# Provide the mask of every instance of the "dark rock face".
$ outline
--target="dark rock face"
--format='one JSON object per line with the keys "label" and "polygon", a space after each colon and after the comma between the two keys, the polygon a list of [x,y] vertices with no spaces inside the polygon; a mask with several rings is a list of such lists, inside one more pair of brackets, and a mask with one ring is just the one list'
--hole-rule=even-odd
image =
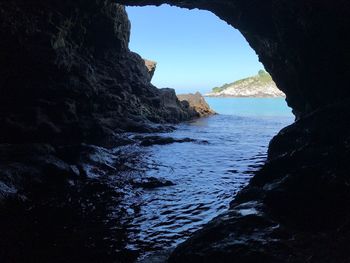
{"label": "dark rock face", "polygon": [[[103,148],[84,145],[59,147],[55,148],[46,144],[25,144],[9,145],[1,144],[0,150],[0,257],[2,262],[96,262],[100,261],[111,262],[117,257],[122,259],[123,255],[117,255],[118,241],[112,240],[113,235],[120,237],[126,234],[118,229],[119,220],[110,217],[111,209],[123,196],[123,192],[114,190],[124,182],[116,175],[114,168],[107,165],[103,156],[110,153]],[[115,211],[118,216],[122,215],[123,211]],[[107,175],[110,181],[108,184],[104,179]],[[116,162],[121,156],[114,156]],[[112,183],[113,176],[116,180]],[[103,247],[109,247],[108,251]],[[117,167],[117,163],[112,164]]]}
{"label": "dark rock face", "polygon": [[188,138],[179,139],[175,139],[171,137],[153,136],[147,136],[141,139],[141,146],[145,146],[160,145],[164,145],[168,144],[177,143],[194,142],[196,140]]}
{"label": "dark rock face", "polygon": [[[0,36],[3,40],[0,44],[0,64],[1,112],[0,119],[2,126],[0,133],[0,142],[46,142],[67,143],[80,141],[98,143],[99,138],[105,138],[118,131],[139,130],[139,126],[145,126],[152,121],[160,123],[185,121],[191,117],[173,95],[165,95],[166,91],[160,91],[150,84],[151,75],[140,56],[129,51],[128,46],[130,26],[124,7],[108,1],[88,1],[81,6],[80,2],[39,1],[31,2],[18,0],[0,3],[1,20],[0,25]],[[169,107],[163,97],[174,99]],[[168,89],[169,94],[174,92]]]}
{"label": "dark rock face", "polygon": [[194,93],[196,94],[189,93],[191,94],[181,94],[177,95],[178,98],[184,106],[190,109],[192,108],[195,113],[196,111],[199,115],[199,117],[204,117],[216,114],[210,107],[205,100],[205,98],[198,92]]}
{"label": "dark rock face", "polygon": [[174,185],[174,183],[170,181],[163,178],[148,177],[140,180],[133,180],[132,183],[135,187],[139,187],[147,189],[151,189],[161,187],[170,186]]}
{"label": "dark rock face", "polygon": [[175,143],[187,143],[192,142],[190,143],[204,144],[208,144],[209,142],[205,140],[199,140],[188,138],[175,138],[163,136],[154,135],[152,136],[135,136],[134,138],[140,141],[140,145],[146,147],[156,145],[163,145]]}
{"label": "dark rock face", "polygon": [[[151,75],[142,58],[128,49],[130,26],[124,7],[111,1],[72,1],[40,0],[36,1],[17,0],[13,1],[0,1],[0,174],[0,262],[111,262],[118,258],[123,260],[131,255],[122,255],[117,251],[124,234],[111,210],[124,194],[118,191],[128,180],[117,176],[119,171],[127,168],[122,158],[130,159],[129,155],[112,153],[106,149],[88,144],[110,147],[134,142],[122,134],[126,131],[147,132],[168,130],[157,124],[172,123],[187,120],[197,116],[183,107],[176,97],[174,90],[169,89],[159,90],[150,83]],[[124,211],[114,211],[118,218]],[[113,241],[113,235],[118,239]]]}

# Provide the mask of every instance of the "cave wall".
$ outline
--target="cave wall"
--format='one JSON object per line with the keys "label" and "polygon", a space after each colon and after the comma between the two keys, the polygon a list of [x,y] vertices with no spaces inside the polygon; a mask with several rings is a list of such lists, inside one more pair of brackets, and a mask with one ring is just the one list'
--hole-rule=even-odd
{"label": "cave wall", "polygon": [[131,178],[119,174],[120,170],[128,169],[124,163],[136,158],[132,153],[107,150],[115,146],[139,144],[141,139],[133,139],[127,132],[146,132],[172,130],[171,124],[198,117],[198,113],[179,101],[173,89],[157,89],[150,82],[154,69],[154,65],[147,69],[145,62],[139,55],[129,50],[130,24],[124,7],[111,1],[89,0],[70,1],[66,0],[24,0],[0,1],[0,198],[0,262],[115,262],[116,258],[136,258],[122,250],[126,234],[124,230],[117,227],[124,212],[115,210],[117,205],[124,197],[123,186],[130,187]]}
{"label": "cave wall", "polygon": [[283,0],[251,1],[241,0],[227,1],[223,0],[207,1],[192,1],[126,0],[121,0],[120,3],[128,5],[159,5],[165,3],[191,9],[196,8],[212,11],[217,16],[236,28],[241,32],[258,55],[260,60],[272,76],[277,85],[287,96],[287,102],[297,116],[302,116],[328,104],[332,104],[350,96],[350,91],[348,87],[348,77],[350,73],[350,54],[349,49],[350,41],[347,35],[350,25],[350,5],[348,1],[305,1],[301,0],[293,1]]}
{"label": "cave wall", "polygon": [[64,144],[75,142],[87,142],[99,144],[103,138],[112,137],[116,133],[126,131],[152,131],[152,123],[174,123],[194,117],[194,113],[185,109],[177,99],[173,90],[159,90],[150,83],[151,77],[142,58],[129,50],[130,24],[124,7],[110,1],[31,1],[0,1],[0,121],[2,125],[0,132],[0,143],[41,142]]}

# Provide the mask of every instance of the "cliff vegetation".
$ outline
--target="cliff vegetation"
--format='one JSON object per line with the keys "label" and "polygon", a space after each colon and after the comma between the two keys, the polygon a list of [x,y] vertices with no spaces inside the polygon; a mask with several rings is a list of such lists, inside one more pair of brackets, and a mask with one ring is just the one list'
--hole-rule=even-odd
{"label": "cliff vegetation", "polygon": [[260,70],[257,75],[238,80],[229,84],[225,84],[220,87],[214,87],[210,93],[205,96],[214,97],[285,97],[284,93],[278,89],[270,74],[264,70]]}

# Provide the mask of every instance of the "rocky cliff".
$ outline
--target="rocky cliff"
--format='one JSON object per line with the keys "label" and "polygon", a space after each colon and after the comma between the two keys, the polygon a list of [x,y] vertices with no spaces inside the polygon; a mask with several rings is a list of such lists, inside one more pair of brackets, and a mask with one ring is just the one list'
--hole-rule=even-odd
{"label": "rocky cliff", "polygon": [[[158,90],[149,83],[151,77],[141,57],[128,50],[129,24],[124,8],[113,1],[81,0],[74,1],[42,0],[33,1],[0,1],[0,118],[1,122],[0,137],[0,198],[1,202],[0,231],[0,258],[6,262],[111,262],[115,261],[116,244],[112,238],[106,240],[106,224],[112,203],[124,193],[113,194],[104,181],[115,176],[113,167],[122,167],[123,154],[112,153],[106,149],[79,143],[84,142],[106,145],[123,144],[119,131],[150,131],[156,129],[152,123],[174,122],[187,119],[192,115],[185,110],[171,90]],[[215,219],[174,251],[168,261],[175,262],[350,262],[349,164],[350,116],[348,78],[350,71],[349,34],[350,24],[350,7],[348,1],[259,0],[199,0],[119,0],[121,4],[140,5],[168,3],[182,7],[207,9],[240,30],[286,97],[298,121],[280,132],[270,144],[268,162],[232,203],[230,210]],[[123,232],[117,224],[113,224],[113,231],[114,236],[123,236]],[[96,156],[114,156],[107,161]],[[122,178],[117,177],[115,184],[120,185]]]}
{"label": "rocky cliff", "polygon": [[[52,0],[31,2],[18,0],[10,2],[2,1],[0,5],[1,16],[0,31],[1,40],[0,53],[1,120],[0,143],[25,142],[56,142],[60,143],[79,142],[94,142],[107,137],[113,137],[115,132],[149,130],[154,123],[177,122],[191,118],[174,95],[164,96],[165,91],[160,91],[149,83],[155,69],[155,63],[146,60],[146,65],[139,55],[128,50],[130,31],[130,24],[123,6],[107,1],[88,1],[82,9],[80,2],[60,3]],[[170,109],[162,97],[173,98]],[[175,92],[167,90],[170,94]]]}
{"label": "rocky cliff", "polygon": [[145,59],[144,62],[145,60],[145,64],[151,77],[152,78],[156,69],[156,67],[157,63],[154,61],[149,60]]}
{"label": "rocky cliff", "polygon": [[178,94],[177,96],[180,101],[184,106],[185,107],[193,110],[193,111],[198,113],[198,117],[204,117],[216,114],[214,110],[211,109],[207,102],[206,102],[204,97],[198,92],[194,93],[196,94],[189,93],[191,94]]}
{"label": "rocky cliff", "polygon": [[261,98],[266,97],[285,97],[285,94],[280,90],[279,90],[269,74],[263,70],[260,70],[258,74],[254,76],[238,80],[232,83],[223,85],[224,86],[213,88],[212,92],[204,95],[210,97],[257,97]]}

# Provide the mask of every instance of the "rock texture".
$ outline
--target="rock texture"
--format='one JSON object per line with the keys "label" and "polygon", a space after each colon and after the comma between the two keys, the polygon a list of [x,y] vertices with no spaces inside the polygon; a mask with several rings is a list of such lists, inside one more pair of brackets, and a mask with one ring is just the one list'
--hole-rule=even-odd
{"label": "rock texture", "polygon": [[0,103],[1,107],[0,118],[2,125],[0,132],[0,143],[35,142],[63,143],[80,142],[88,142],[97,143],[101,139],[113,136],[115,132],[150,130],[152,123],[178,122],[192,117],[182,106],[173,94],[172,90],[159,90],[150,84],[155,65],[148,63],[149,73],[142,58],[137,54],[129,51],[128,46],[130,31],[130,25],[124,7],[110,1],[88,1],[82,7],[80,2],[40,1],[32,2],[18,0],[9,2],[4,0],[0,4],[0,36],[3,40],[0,44],[0,80],[1,94]]}
{"label": "rock texture", "polygon": [[242,79],[229,84],[226,84],[220,87],[213,88],[212,92],[204,95],[210,97],[253,97],[264,98],[268,97],[272,98],[279,97],[285,97],[285,94],[280,90],[279,90],[269,74],[262,70],[260,70],[258,75]]}
{"label": "rock texture", "polygon": [[[85,1],[28,0],[0,1],[0,160],[0,262],[108,262],[125,257],[117,251],[124,234],[118,227],[119,222],[116,218],[124,211],[114,211],[112,216],[111,209],[125,193],[117,192],[125,183],[126,178],[117,176],[120,170],[127,169],[122,158],[131,159],[127,154],[111,152],[95,145],[110,147],[133,143],[123,132],[147,132],[168,130],[168,127],[160,124],[181,122],[198,116],[181,105],[176,96],[174,90],[168,89],[159,90],[150,83],[154,66],[147,68],[143,59],[128,49],[130,24],[124,7],[112,1],[89,0]],[[108,225],[113,221],[114,227]]]}
{"label": "rock texture", "polygon": [[189,93],[191,94],[181,94],[177,95],[178,99],[180,100],[184,107],[197,113],[199,117],[204,117],[216,114],[215,111],[213,111],[205,100],[205,98],[198,92],[194,93],[196,94]]}
{"label": "rock texture", "polygon": [[112,262],[117,258],[123,260],[129,256],[118,253],[120,242],[126,234],[120,228],[119,216],[123,216],[123,210],[118,209],[116,205],[123,196],[122,188],[123,178],[119,176],[115,167],[119,167],[124,163],[123,157],[129,162],[133,159],[126,154],[118,155],[100,147],[84,145],[78,145],[54,147],[47,144],[0,144],[0,257],[2,262]]}

